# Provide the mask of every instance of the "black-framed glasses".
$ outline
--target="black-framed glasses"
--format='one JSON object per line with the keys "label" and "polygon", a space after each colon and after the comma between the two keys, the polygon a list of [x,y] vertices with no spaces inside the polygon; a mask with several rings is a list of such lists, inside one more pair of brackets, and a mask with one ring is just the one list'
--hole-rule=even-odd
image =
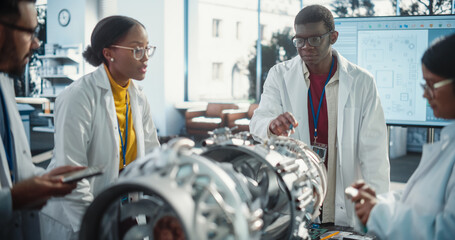
{"label": "black-framed glasses", "polygon": [[293,37],[292,39],[293,43],[296,48],[300,48],[306,45],[307,40],[308,42],[311,46],[316,47],[320,46],[322,42],[322,38],[323,38],[327,35],[333,32],[332,30],[329,31],[319,36],[317,36],[306,38]]}
{"label": "black-framed glasses", "polygon": [[141,60],[144,56],[146,53],[148,58],[152,57],[155,51],[156,47],[157,46],[152,46],[150,45],[144,48],[145,47],[137,47],[135,48],[122,46],[116,45],[111,45],[111,47],[130,50],[133,52],[133,57],[137,60]]}
{"label": "black-framed glasses", "polygon": [[19,26],[6,22],[0,20],[0,24],[1,24],[7,27],[12,29],[29,33],[31,35],[30,40],[32,41],[36,38],[37,38],[40,31],[40,27],[38,24],[34,29],[30,28],[27,28]]}
{"label": "black-framed glasses", "polygon": [[435,83],[431,86],[426,83],[422,83],[421,85],[422,89],[423,87],[424,93],[428,93],[428,97],[429,95],[430,99],[433,99],[434,97],[434,90],[442,87],[447,85],[451,83],[453,83],[454,79],[446,79]]}

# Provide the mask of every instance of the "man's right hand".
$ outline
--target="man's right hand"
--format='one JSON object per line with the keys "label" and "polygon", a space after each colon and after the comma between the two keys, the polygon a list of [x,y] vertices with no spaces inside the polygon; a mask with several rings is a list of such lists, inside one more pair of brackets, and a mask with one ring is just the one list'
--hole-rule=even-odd
{"label": "man's right hand", "polygon": [[17,183],[13,186],[11,190],[13,210],[28,209],[39,209],[44,206],[49,198],[63,196],[71,192],[77,185],[77,183],[63,183],[61,177],[57,177],[55,175],[78,170],[85,168],[86,167],[64,166],[55,169],[49,173],[42,176],[36,176]]}
{"label": "man's right hand", "polygon": [[288,112],[285,112],[273,120],[271,122],[269,126],[269,131],[273,134],[279,136],[289,136],[289,135],[294,133],[295,132],[294,128],[298,126],[298,122],[297,121],[294,117],[292,113]]}

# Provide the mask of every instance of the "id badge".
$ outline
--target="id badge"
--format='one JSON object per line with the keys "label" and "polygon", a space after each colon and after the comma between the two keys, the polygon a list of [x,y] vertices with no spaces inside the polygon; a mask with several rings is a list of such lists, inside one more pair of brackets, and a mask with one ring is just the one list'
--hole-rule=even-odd
{"label": "id badge", "polygon": [[325,144],[317,143],[313,143],[311,147],[312,147],[312,149],[321,159],[324,163],[326,161],[327,149],[327,145]]}

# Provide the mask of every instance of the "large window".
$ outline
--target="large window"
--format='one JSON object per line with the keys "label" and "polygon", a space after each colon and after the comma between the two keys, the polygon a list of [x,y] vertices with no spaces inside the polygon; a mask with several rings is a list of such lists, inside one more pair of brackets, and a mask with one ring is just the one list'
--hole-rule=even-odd
{"label": "large window", "polygon": [[[188,101],[247,101],[249,97],[250,81],[248,67],[250,61],[256,54],[256,43],[258,36],[258,0],[195,0],[189,2],[188,27]],[[273,33],[281,31],[286,28],[292,27],[294,17],[300,8],[300,0],[261,0],[261,12],[262,38],[263,44],[269,44]]]}
{"label": "large window", "polygon": [[[284,36],[292,37],[294,33],[293,27],[294,17],[302,7],[313,4],[321,4],[330,9],[336,17],[383,16],[394,16],[400,11],[400,15],[429,15],[448,14],[452,13],[452,0],[445,0],[442,5],[427,6],[428,0],[398,0],[399,11],[396,10],[397,1],[385,0],[247,0],[185,0],[188,7],[187,31],[188,35],[186,40],[188,55],[186,63],[187,73],[185,80],[187,86],[185,95],[189,101],[245,101],[255,99],[256,67],[256,48],[258,36],[260,36],[262,69],[261,76],[265,76],[269,67],[264,64],[267,60],[272,64],[284,60],[283,55],[289,55],[283,51],[283,46],[273,46],[274,42]],[[260,6],[260,23],[258,23],[258,6]]]}

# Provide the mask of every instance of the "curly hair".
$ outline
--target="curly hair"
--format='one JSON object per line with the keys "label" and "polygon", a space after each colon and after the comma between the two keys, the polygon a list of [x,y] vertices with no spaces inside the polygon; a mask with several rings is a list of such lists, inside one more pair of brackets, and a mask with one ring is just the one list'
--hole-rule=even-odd
{"label": "curly hair", "polygon": [[296,16],[295,18],[294,25],[298,25],[310,23],[316,23],[322,21],[323,21],[328,31],[332,31],[335,30],[334,18],[330,10],[325,7],[321,5],[310,5],[300,10],[300,11]]}

